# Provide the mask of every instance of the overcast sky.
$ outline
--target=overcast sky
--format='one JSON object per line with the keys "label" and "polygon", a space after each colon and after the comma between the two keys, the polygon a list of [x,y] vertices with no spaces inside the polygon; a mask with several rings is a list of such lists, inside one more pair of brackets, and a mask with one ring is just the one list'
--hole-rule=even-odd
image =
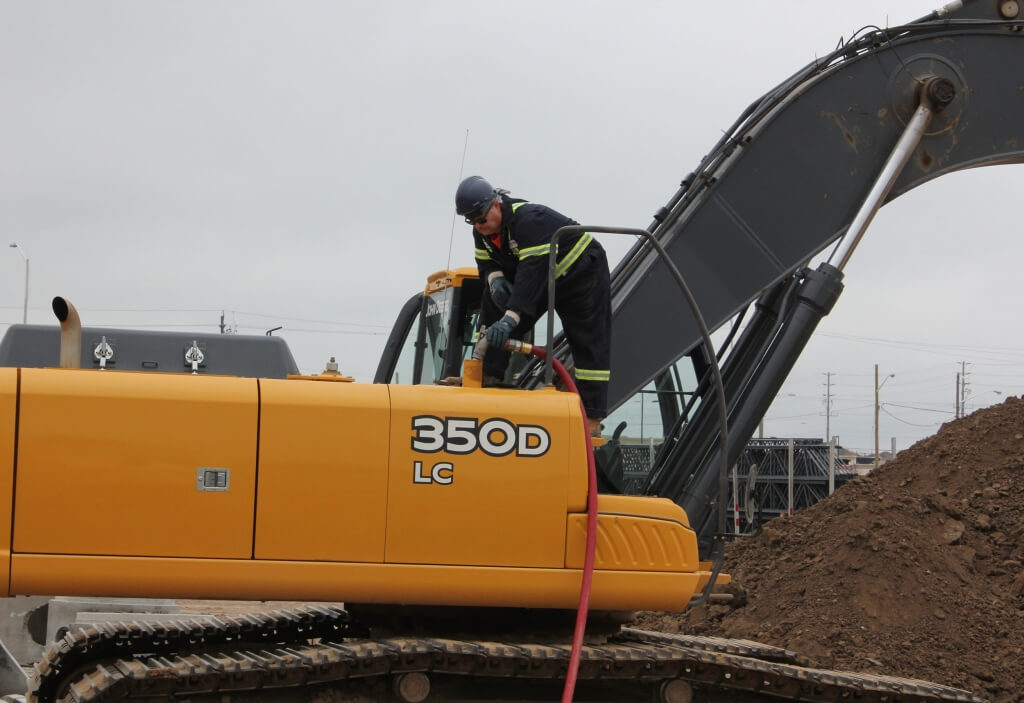
{"label": "overcast sky", "polygon": [[[0,0],[0,218],[5,244],[17,241],[30,260],[29,322],[55,324],[48,302],[57,294],[73,300],[85,324],[215,332],[221,316],[240,334],[281,327],[303,372],[318,372],[332,354],[347,374],[370,382],[394,315],[431,271],[473,264],[470,229],[453,218],[453,193],[461,175],[479,174],[523,197],[548,204],[585,224],[644,227],[747,104],[865,25],[895,25],[926,15],[937,2],[909,0],[730,2],[349,2],[183,1],[57,2]],[[1016,308],[1022,297],[1020,226],[1010,213],[1018,209],[1022,170],[1001,166],[941,178],[883,208],[846,271],[846,291],[807,349],[765,421],[765,435],[825,436],[826,372],[831,372],[831,434],[854,449],[873,450],[874,363],[884,377],[880,436],[903,449],[953,418],[956,374],[965,363],[970,409],[994,403],[1024,387],[1024,337]],[[0,262],[0,329],[22,319],[25,264],[17,249],[3,247]],[[613,265],[630,244],[604,237]]]}

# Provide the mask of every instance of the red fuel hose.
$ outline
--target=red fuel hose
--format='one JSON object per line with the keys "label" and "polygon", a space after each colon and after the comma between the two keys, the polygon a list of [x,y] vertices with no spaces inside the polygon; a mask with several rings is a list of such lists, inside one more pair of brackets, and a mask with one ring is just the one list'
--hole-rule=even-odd
{"label": "red fuel hose", "polygon": [[[586,437],[588,466],[587,529],[586,547],[579,602],[568,671],[563,692],[562,703],[572,703],[581,655],[592,584],[597,528],[597,492],[596,467],[592,443],[585,410],[580,398],[580,407],[584,423],[584,433]],[[578,395],[577,389],[571,376],[557,358],[552,358],[554,369],[568,390]],[[531,353],[542,360],[546,359],[546,349],[533,346]]]}

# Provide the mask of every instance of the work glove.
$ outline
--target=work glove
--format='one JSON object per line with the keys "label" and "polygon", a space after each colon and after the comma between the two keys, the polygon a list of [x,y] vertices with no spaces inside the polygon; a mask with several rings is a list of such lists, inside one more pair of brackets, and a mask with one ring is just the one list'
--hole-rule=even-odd
{"label": "work glove", "polygon": [[489,281],[489,290],[491,298],[495,305],[500,309],[505,309],[511,296],[512,285],[504,275],[498,274],[491,277]]}
{"label": "work glove", "polygon": [[498,348],[503,349],[517,323],[514,317],[507,312],[500,320],[489,327],[486,332],[486,336],[490,345]]}

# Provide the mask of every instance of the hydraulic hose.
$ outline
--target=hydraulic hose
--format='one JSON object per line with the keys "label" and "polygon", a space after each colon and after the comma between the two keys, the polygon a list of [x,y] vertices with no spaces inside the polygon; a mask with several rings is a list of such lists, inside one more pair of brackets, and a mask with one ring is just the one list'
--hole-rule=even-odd
{"label": "hydraulic hose", "polygon": [[[692,603],[697,604],[709,598],[724,560],[724,542],[726,535],[725,498],[727,494],[728,454],[728,409],[721,370],[709,331],[697,302],[678,269],[666,252],[663,246],[651,232],[632,228],[602,227],[568,225],[558,229],[552,237],[549,259],[548,284],[548,311],[555,311],[555,297],[557,269],[558,240],[564,235],[583,232],[636,235],[643,236],[657,252],[662,262],[677,283],[691,311],[700,332],[706,356],[712,372],[712,385],[718,405],[720,468],[719,472],[717,506],[717,533],[710,557],[714,565],[701,597]],[[551,386],[553,378],[552,363],[555,357],[551,354],[545,365],[545,383]],[[547,339],[554,339],[553,315],[548,314]]]}
{"label": "hydraulic hose", "polygon": [[[560,361],[552,356],[550,359],[546,349],[519,340],[509,339],[503,348],[507,351],[533,355],[542,361],[550,360],[553,368],[567,389],[577,395],[581,414],[587,450],[588,477],[586,546],[577,613],[567,675],[563,690],[562,703],[572,703],[580,663],[592,585],[596,546],[598,501],[596,467],[593,445],[586,419],[586,411],[573,379]],[[472,353],[472,360],[477,363],[483,359],[489,346],[486,336],[482,334]]]}
{"label": "hydraulic hose", "polygon": [[[579,403],[582,416],[587,448],[588,475],[587,521],[585,557],[575,626],[568,670],[563,691],[562,703],[572,703],[582,650],[591,593],[596,545],[597,523],[597,491],[596,466],[592,441],[586,421],[586,412],[581,398]],[[557,359],[552,358],[553,365],[558,376],[569,391],[578,395],[578,391],[571,375]],[[529,352],[543,361],[548,357],[546,349],[533,346]]]}

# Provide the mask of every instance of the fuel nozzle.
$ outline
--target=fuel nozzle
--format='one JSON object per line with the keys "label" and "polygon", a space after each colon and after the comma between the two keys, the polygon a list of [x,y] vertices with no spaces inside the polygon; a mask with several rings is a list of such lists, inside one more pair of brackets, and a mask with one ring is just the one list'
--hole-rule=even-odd
{"label": "fuel nozzle", "polygon": [[[482,367],[483,361],[490,344],[484,332],[487,330],[481,330],[470,359],[465,361],[463,365],[463,379],[462,386],[467,387],[482,387],[483,372]],[[509,339],[504,346],[505,350],[516,353],[532,354],[533,344],[514,339]]]}
{"label": "fuel nozzle", "polygon": [[509,339],[504,346],[505,350],[516,353],[528,354],[532,354],[533,345],[524,341],[513,339]]}
{"label": "fuel nozzle", "polygon": [[[483,330],[482,330],[472,352],[471,360],[482,361],[485,356],[490,344]],[[533,348],[532,344],[516,339],[509,339],[504,346],[504,350],[515,353],[531,354]]]}

